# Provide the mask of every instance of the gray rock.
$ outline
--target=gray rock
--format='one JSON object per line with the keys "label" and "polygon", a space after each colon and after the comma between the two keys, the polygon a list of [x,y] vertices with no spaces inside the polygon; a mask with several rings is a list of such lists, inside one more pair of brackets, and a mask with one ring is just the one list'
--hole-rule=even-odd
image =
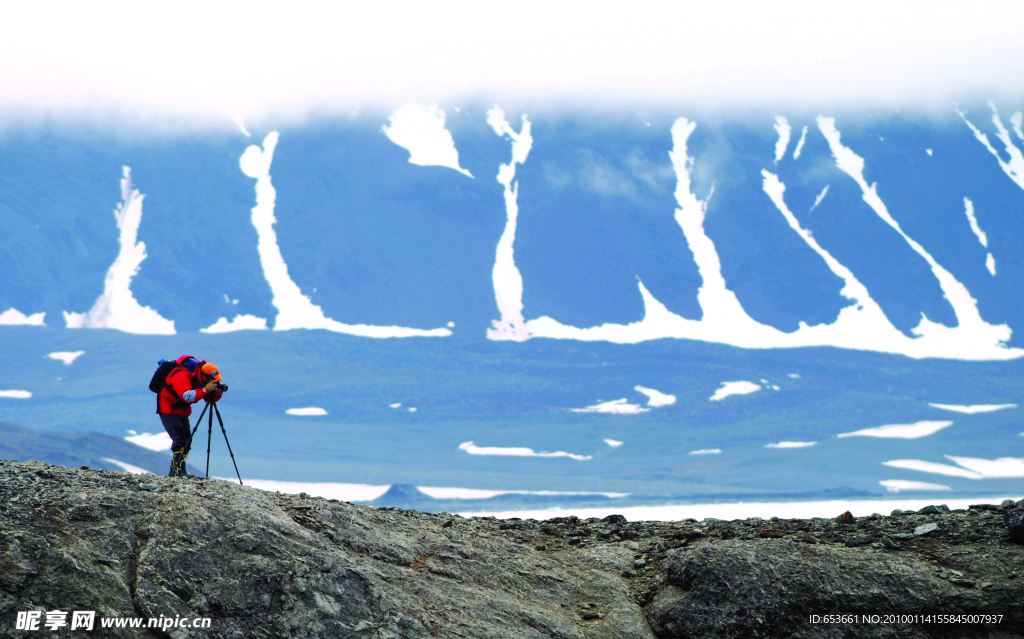
{"label": "gray rock", "polygon": [[928,523],[915,527],[913,534],[915,536],[921,536],[926,535],[938,529],[938,525],[935,523]]}
{"label": "gray rock", "polygon": [[1011,510],[1007,510],[1004,515],[1004,521],[1008,529],[1010,541],[1017,544],[1024,544],[1024,507],[1018,507]]}
{"label": "gray rock", "polygon": [[[19,609],[96,610],[100,617],[211,617],[212,628],[191,630],[187,637],[363,637],[377,639],[477,638],[650,639],[721,637],[889,637],[894,629],[884,624],[844,627],[813,624],[808,615],[841,612],[848,614],[992,612],[1005,615],[999,626],[968,636],[1024,636],[1024,559],[1020,546],[1005,543],[1004,519],[984,509],[970,515],[942,511],[928,516],[868,517],[842,523],[832,519],[732,521],[632,522],[564,517],[544,521],[459,517],[265,492],[223,481],[194,482],[147,476],[148,491],[121,472],[73,470],[0,461],[0,617],[12,620]],[[900,625],[899,636],[911,639],[950,636],[947,625]],[[909,530],[923,524],[942,534],[915,536]],[[20,636],[4,625],[0,637]]]}

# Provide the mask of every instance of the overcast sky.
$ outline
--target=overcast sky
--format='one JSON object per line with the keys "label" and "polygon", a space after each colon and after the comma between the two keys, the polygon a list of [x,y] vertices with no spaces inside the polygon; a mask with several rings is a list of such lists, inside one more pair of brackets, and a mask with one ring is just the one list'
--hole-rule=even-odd
{"label": "overcast sky", "polygon": [[1019,100],[1024,92],[1024,1],[871,1],[767,3],[681,2],[558,3],[550,2],[285,3],[163,3],[162,9],[133,3],[25,3],[0,10],[0,114],[9,117],[61,116],[159,122],[300,117],[315,112],[342,112],[371,105],[388,108],[409,100],[455,106],[462,100],[539,102],[574,110],[591,106],[689,104],[713,108],[858,106],[934,107],[965,99],[988,98]]}

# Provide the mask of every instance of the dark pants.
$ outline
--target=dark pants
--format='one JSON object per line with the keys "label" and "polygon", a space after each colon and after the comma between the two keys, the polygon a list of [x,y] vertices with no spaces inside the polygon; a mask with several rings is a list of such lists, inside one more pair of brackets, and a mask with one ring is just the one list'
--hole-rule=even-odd
{"label": "dark pants", "polygon": [[165,429],[171,438],[172,442],[172,452],[186,447],[186,454],[190,445],[189,438],[191,433],[191,429],[188,417],[168,414],[159,414],[161,421]]}

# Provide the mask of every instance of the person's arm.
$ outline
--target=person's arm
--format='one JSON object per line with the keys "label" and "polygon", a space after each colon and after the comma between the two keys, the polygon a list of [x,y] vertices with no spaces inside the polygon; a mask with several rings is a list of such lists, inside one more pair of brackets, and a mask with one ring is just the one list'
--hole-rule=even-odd
{"label": "person's arm", "polygon": [[196,389],[190,388],[189,379],[182,375],[175,378],[173,386],[185,402],[192,404],[201,400],[209,393],[216,389],[216,382],[212,381],[202,388]]}

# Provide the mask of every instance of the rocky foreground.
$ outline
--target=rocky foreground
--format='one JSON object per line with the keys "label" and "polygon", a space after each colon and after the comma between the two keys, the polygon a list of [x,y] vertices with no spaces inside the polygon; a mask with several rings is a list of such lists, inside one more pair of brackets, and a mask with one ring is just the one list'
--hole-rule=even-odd
{"label": "rocky foreground", "polygon": [[[0,462],[0,636],[294,637],[426,638],[431,637],[557,638],[868,637],[1024,637],[1024,500],[951,512],[937,505],[915,513],[837,519],[650,522],[627,522],[620,516],[586,520],[570,517],[544,521],[470,519],[265,492],[220,481],[179,480],[104,471],[73,470],[37,462]],[[96,610],[94,630],[44,629],[35,632],[16,629],[17,612],[42,611]],[[211,618],[209,628],[103,628],[103,618]]]}

